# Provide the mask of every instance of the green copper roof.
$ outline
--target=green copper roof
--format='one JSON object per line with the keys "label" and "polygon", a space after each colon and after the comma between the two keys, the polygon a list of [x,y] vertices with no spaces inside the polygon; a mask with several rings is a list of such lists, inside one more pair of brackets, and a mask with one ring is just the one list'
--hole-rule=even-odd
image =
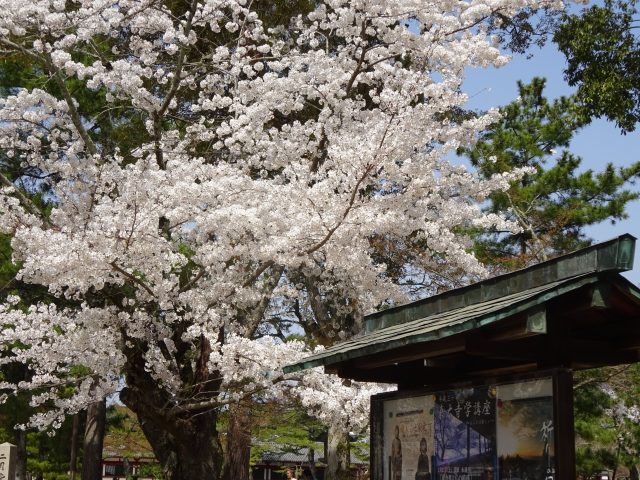
{"label": "green copper roof", "polygon": [[284,371],[288,373],[310,368],[335,364],[349,360],[414,344],[433,341],[486,325],[522,312],[532,311],[553,298],[599,280],[599,274],[603,272],[617,272],[632,269],[636,239],[630,235],[624,235],[613,240],[592,246],[516,272],[496,277],[423,300],[370,315],[366,319],[369,325],[364,335],[336,345],[318,354],[306,358],[295,364],[285,367]]}
{"label": "green copper roof", "polygon": [[456,289],[412,303],[373,313],[365,317],[365,334],[379,329],[469,305],[499,298],[538,286],[588,273],[610,271],[624,271],[633,269],[635,245],[635,237],[626,234],[617,238],[582,249],[527,268],[491,278],[465,287]]}

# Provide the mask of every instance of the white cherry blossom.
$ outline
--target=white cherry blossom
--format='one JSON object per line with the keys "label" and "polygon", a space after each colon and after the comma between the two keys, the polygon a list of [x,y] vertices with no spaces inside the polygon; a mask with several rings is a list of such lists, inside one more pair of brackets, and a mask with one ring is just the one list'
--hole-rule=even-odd
{"label": "white cherry blossom", "polygon": [[[473,142],[476,134],[497,117],[497,111],[457,122],[451,114],[468,100],[460,90],[464,68],[503,65],[507,60],[486,30],[492,14],[512,15],[524,7],[562,7],[557,0],[327,0],[276,25],[268,3],[239,0],[196,0],[168,3],[158,0],[0,0],[0,49],[44,80],[35,89],[16,84],[0,102],[0,148],[9,161],[40,171],[49,188],[52,211],[46,216],[4,177],[0,195],[0,231],[12,236],[13,257],[20,264],[19,281],[47,287],[50,299],[31,305],[13,301],[2,306],[1,363],[24,362],[34,371],[30,383],[2,385],[9,391],[24,387],[37,391],[33,404],[52,407],[52,413],[39,413],[32,422],[43,427],[99,398],[116,392],[124,375],[127,389],[121,396],[140,413],[155,412],[165,420],[214,409],[243,395],[278,395],[278,388],[294,390],[304,405],[332,424],[366,423],[366,399],[377,387],[345,384],[315,372],[282,383],[281,367],[309,353],[301,344],[268,341],[257,337],[277,333],[268,324],[274,317],[321,333],[326,343],[353,334],[364,312],[411,299],[380,257],[380,245],[420,245],[403,267],[406,275],[425,274],[442,267],[465,272],[468,279],[484,275],[484,269],[470,253],[462,231],[468,227],[514,228],[498,216],[482,214],[480,204],[491,191],[505,188],[521,171],[485,180],[446,159],[450,151]],[[60,395],[62,385],[74,385],[73,396]],[[82,366],[82,374],[69,374],[74,366]]]}

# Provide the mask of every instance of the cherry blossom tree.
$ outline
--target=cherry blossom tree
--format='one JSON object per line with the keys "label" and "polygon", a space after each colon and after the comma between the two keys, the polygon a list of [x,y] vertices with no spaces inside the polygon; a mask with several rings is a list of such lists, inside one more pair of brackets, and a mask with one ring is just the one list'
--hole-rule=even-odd
{"label": "cherry blossom tree", "polygon": [[[397,273],[392,275],[377,246],[421,244],[401,271],[414,276],[445,267],[465,272],[469,278],[483,274],[483,267],[467,252],[468,240],[458,233],[468,226],[511,228],[500,216],[483,214],[478,204],[493,191],[506,188],[519,172],[484,178],[446,161],[446,154],[472,142],[477,132],[496,120],[497,112],[466,120],[451,115],[467,101],[460,89],[464,67],[499,66],[507,61],[487,32],[493,18],[509,16],[524,7],[561,7],[560,0],[411,0],[283,2],[288,7],[276,13],[277,3],[255,0],[0,0],[0,46],[5,62],[21,70],[28,83],[13,85],[0,101],[0,150],[6,159],[37,175],[37,182],[48,185],[49,208],[33,201],[22,179],[1,175],[0,227],[9,236],[20,282],[46,286],[51,300],[24,303],[17,291],[1,308],[3,363],[27,363],[32,373],[28,382],[1,385],[8,392],[31,388],[34,404],[46,407],[31,419],[34,426],[56,425],[63,417],[120,390],[120,399],[136,413],[168,480],[218,478],[222,458],[215,420],[220,407],[248,395],[299,394],[308,408],[331,407],[323,417],[335,423],[350,394],[340,382],[330,387],[313,371],[295,385],[283,378],[280,367],[305,355],[303,345],[256,338],[274,332],[268,321],[281,311],[326,344],[359,332],[363,312],[408,299]],[[349,409],[353,423],[367,416],[356,401]],[[365,400],[371,390],[365,386],[358,389]]]}

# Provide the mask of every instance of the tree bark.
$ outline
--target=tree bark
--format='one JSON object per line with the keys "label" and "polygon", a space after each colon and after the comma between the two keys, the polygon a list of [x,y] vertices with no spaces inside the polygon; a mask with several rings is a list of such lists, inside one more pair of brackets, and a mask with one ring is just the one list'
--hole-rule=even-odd
{"label": "tree bark", "polygon": [[87,416],[83,442],[82,480],[94,480],[102,478],[102,454],[106,420],[106,399],[89,404],[87,411]]}
{"label": "tree bark", "polygon": [[[227,442],[226,453],[222,477],[223,480],[250,480],[251,476],[250,469],[251,430],[253,418],[251,414],[253,403],[252,398],[247,398],[229,406],[229,423],[227,431]],[[271,299],[274,290],[278,284],[284,271],[284,267],[280,265],[273,265],[269,270],[263,286],[262,296],[250,311],[244,313],[237,323],[242,326],[239,333],[249,338],[254,337]]]}
{"label": "tree bark", "polygon": [[317,473],[315,465],[315,452],[313,448],[310,448],[308,454],[308,465],[312,480],[317,480]]}
{"label": "tree bark", "polygon": [[26,480],[27,470],[27,432],[23,430],[17,430],[16,433],[17,448],[16,451],[16,480]]}
{"label": "tree bark", "polygon": [[[120,393],[120,400],[136,414],[141,428],[162,468],[164,480],[219,480],[221,471],[223,456],[216,425],[217,413],[215,406],[195,408],[194,404],[206,403],[217,397],[221,381],[218,373],[209,373],[207,364],[211,353],[211,346],[204,336],[200,337],[199,353],[194,362],[190,356],[191,350],[181,339],[181,330],[177,329],[173,337],[176,347],[175,357],[178,364],[182,365],[180,374],[191,387],[184,389],[184,393],[192,402],[177,403],[175,395],[168,391],[147,371],[143,353],[147,347],[137,339],[123,338],[131,345],[126,350],[127,362],[125,366],[126,382],[127,386]],[[224,333],[221,328],[219,336],[222,341]]]}
{"label": "tree bark", "polygon": [[223,456],[216,429],[217,413],[213,410],[197,412],[180,417],[168,417],[161,411],[150,408],[148,404],[141,402],[130,389],[125,388],[120,397],[125,404],[136,413],[143,432],[150,444],[158,461],[162,467],[164,480],[216,480],[220,478],[220,468]]}
{"label": "tree bark", "polygon": [[327,467],[325,473],[325,480],[345,480],[350,478],[350,445],[348,433],[343,432],[333,426],[329,426],[326,457]]}
{"label": "tree bark", "polygon": [[222,479],[225,480],[250,480],[250,459],[251,437],[251,407],[250,400],[245,400],[231,406],[229,410],[229,424],[227,434],[227,442],[225,462]]}
{"label": "tree bark", "polygon": [[70,476],[70,480],[75,480],[77,471],[77,453],[79,422],[79,415],[77,412],[73,417],[70,452],[70,462],[69,466]]}

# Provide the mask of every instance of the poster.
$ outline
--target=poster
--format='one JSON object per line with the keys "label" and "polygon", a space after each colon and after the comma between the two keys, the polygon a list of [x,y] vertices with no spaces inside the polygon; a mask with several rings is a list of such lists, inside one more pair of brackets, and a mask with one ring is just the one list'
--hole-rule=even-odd
{"label": "poster", "polygon": [[435,445],[434,460],[437,480],[466,480],[492,478],[496,467],[495,456],[496,447],[495,406],[495,387],[479,387],[442,392],[437,394],[434,411],[434,441]]}
{"label": "poster", "polygon": [[383,409],[384,421],[384,439],[383,450],[384,480],[431,480],[431,458],[433,454],[433,413],[434,399],[432,395],[385,401]]}
{"label": "poster", "polygon": [[553,385],[551,377],[499,385],[464,388],[438,392],[428,395],[383,400],[382,444],[384,480],[555,480],[554,434],[553,427]]}
{"label": "poster", "polygon": [[553,480],[555,476],[552,387],[551,378],[498,386],[497,391],[497,433],[499,476],[500,480]]}

